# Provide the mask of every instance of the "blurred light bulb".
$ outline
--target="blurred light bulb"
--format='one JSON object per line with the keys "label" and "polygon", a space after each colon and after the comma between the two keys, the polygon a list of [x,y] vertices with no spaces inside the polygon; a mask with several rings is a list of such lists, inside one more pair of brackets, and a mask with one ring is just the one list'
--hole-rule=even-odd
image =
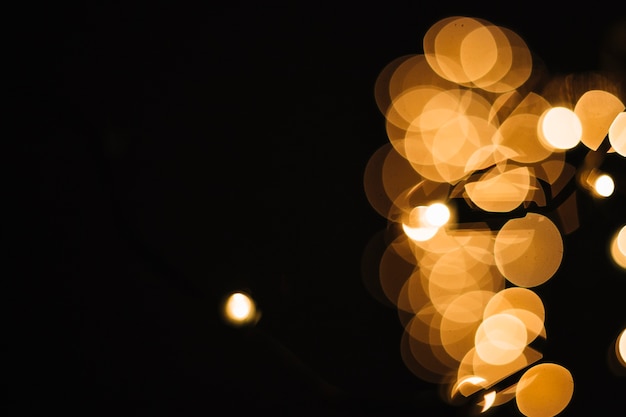
{"label": "blurred light bulb", "polygon": [[450,218],[450,212],[448,208],[445,204],[441,203],[436,203],[429,205],[425,212],[425,216],[426,220],[430,225],[438,227],[442,226],[446,224]]}
{"label": "blurred light bulb", "polygon": [[242,292],[233,292],[225,301],[222,312],[223,316],[228,323],[232,325],[238,326],[250,323],[257,320],[258,316],[255,303],[248,295]]}
{"label": "blurred light bulb", "polygon": [[597,177],[594,184],[594,189],[600,196],[607,197],[613,194],[614,188],[614,183],[612,177],[607,174],[602,174]]}
{"label": "blurred light bulb", "polygon": [[542,116],[539,123],[539,136],[545,143],[548,147],[557,150],[564,150],[571,149],[578,145],[582,137],[582,125],[577,115],[570,109],[563,107],[555,107],[546,111]]}

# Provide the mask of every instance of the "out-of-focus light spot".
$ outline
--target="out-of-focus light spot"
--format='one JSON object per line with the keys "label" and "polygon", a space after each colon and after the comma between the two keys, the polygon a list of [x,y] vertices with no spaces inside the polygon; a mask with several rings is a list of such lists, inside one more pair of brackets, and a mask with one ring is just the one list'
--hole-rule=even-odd
{"label": "out-of-focus light spot", "polygon": [[531,180],[529,168],[525,167],[508,166],[505,164],[500,164],[490,169],[479,177],[477,181],[466,183],[465,188],[468,197],[472,202],[485,211],[496,212],[506,212],[511,211],[520,206],[524,201],[529,193]]}
{"label": "out-of-focus light spot", "polygon": [[227,297],[223,305],[222,313],[224,318],[230,325],[239,326],[256,322],[259,318],[255,303],[250,296],[242,292],[234,292]]}
{"label": "out-of-focus light spot", "polygon": [[603,197],[607,197],[613,194],[614,188],[614,183],[612,177],[607,174],[602,174],[595,179],[594,186],[596,193]]}
{"label": "out-of-focus light spot", "polygon": [[496,397],[496,392],[492,391],[484,395],[484,402],[483,407],[481,411],[481,413],[483,413],[489,409],[494,404]]}
{"label": "out-of-focus light spot", "polygon": [[476,332],[475,339],[476,352],[481,359],[490,364],[495,365],[503,365],[512,362],[520,356],[527,344],[527,331],[523,322],[518,318],[509,314],[496,314],[483,321]]}
{"label": "out-of-focus light spot", "polygon": [[427,214],[428,206],[418,206],[413,208],[410,212],[406,223],[402,223],[402,227],[406,235],[411,239],[417,241],[425,241],[431,239],[436,234],[440,227],[431,224],[427,219]]}
{"label": "out-of-focus light spot", "polygon": [[616,355],[622,366],[626,367],[626,329],[623,329],[617,339],[616,344]]}
{"label": "out-of-focus light spot", "polygon": [[575,106],[574,111],[578,117],[583,127],[581,141],[584,145],[593,150],[597,150],[600,146],[606,137],[611,125],[619,114],[624,111],[624,105],[620,99],[613,94],[607,91],[594,89],[586,92],[579,98]]}
{"label": "out-of-focus light spot", "polygon": [[510,314],[516,317],[522,321],[526,327],[527,331],[527,342],[529,343],[539,336],[546,337],[544,324],[545,316],[545,309],[540,297],[530,289],[518,287],[510,287],[499,292],[493,296],[485,307],[483,313],[485,318],[489,317],[496,314]]}
{"label": "out-of-focus light spot", "polygon": [[563,255],[563,240],[557,227],[549,218],[537,213],[528,213],[525,217],[508,220],[497,234],[494,249],[495,260],[498,268],[507,280],[520,287],[533,287],[544,283],[554,275],[560,266]]}
{"label": "out-of-focus light spot", "polygon": [[516,398],[518,409],[524,416],[531,417],[554,417],[565,409],[569,403],[572,397],[574,388],[574,382],[571,373],[565,368],[560,365],[553,363],[543,363],[534,366],[524,373],[517,384],[516,393]]}
{"label": "out-of-focus light spot", "polygon": [[612,147],[616,152],[622,156],[626,156],[626,112],[622,112],[618,114],[610,126],[608,131],[608,135],[609,141]]}
{"label": "out-of-focus light spot", "polygon": [[626,225],[620,229],[617,235],[616,240],[617,246],[620,251],[621,252],[626,255]]}
{"label": "out-of-focus light spot", "polygon": [[446,224],[450,218],[450,210],[445,204],[441,203],[434,203],[429,205],[425,211],[425,218],[428,223],[436,227],[440,227]]}
{"label": "out-of-focus light spot", "polygon": [[616,265],[626,270],[626,224],[616,233],[611,242],[610,247],[610,252],[612,259]]}
{"label": "out-of-focus light spot", "polygon": [[554,107],[545,112],[539,120],[539,137],[548,149],[561,150],[571,149],[580,143],[582,136],[582,125],[577,115],[570,109],[563,107]]}
{"label": "out-of-focus light spot", "polygon": [[474,375],[470,375],[460,379],[453,386],[451,392],[451,396],[454,396],[463,386],[468,385],[478,386],[482,384],[487,381],[485,379],[479,376]]}

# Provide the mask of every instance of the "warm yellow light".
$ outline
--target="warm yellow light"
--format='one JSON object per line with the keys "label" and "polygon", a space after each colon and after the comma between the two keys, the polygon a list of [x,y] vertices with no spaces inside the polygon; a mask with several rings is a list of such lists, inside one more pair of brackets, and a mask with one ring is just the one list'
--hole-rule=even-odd
{"label": "warm yellow light", "polygon": [[515,316],[508,314],[496,314],[489,317],[483,321],[476,331],[475,340],[476,352],[482,361],[494,365],[504,365],[515,361],[522,353],[527,344],[527,331],[523,322]]}
{"label": "warm yellow light", "polygon": [[626,112],[621,112],[617,116],[612,123],[609,128],[608,135],[609,140],[612,147],[616,152],[622,156],[626,156]]}
{"label": "warm yellow light", "polygon": [[222,312],[223,316],[228,323],[235,326],[249,323],[255,321],[257,317],[257,314],[255,302],[246,294],[242,292],[236,292],[229,295],[223,306],[223,310]]}
{"label": "warm yellow light", "polygon": [[483,407],[481,411],[481,413],[483,413],[489,409],[494,404],[496,397],[496,392],[492,391],[484,395],[484,402]]}
{"label": "warm yellow light", "polygon": [[540,119],[539,124],[539,136],[546,146],[558,150],[565,150],[574,148],[580,141],[582,137],[582,125],[577,115],[570,109],[563,107],[554,107],[545,112]]}
{"label": "warm yellow light", "polygon": [[612,177],[607,174],[602,174],[597,177],[595,181],[594,186],[595,190],[600,196],[605,197],[612,195],[614,188],[614,183]]}
{"label": "warm yellow light", "polygon": [[497,234],[494,249],[496,265],[503,275],[512,283],[520,287],[534,287],[542,284],[551,278],[556,272],[560,266],[564,249],[562,237],[556,225],[546,216],[536,213],[528,213],[525,217],[508,220]]}
{"label": "warm yellow light", "polygon": [[483,378],[475,375],[470,375],[465,377],[464,377],[457,381],[453,386],[451,390],[451,397],[454,397],[455,394],[460,391],[462,387],[468,385],[479,386],[487,381]]}
{"label": "warm yellow light", "polygon": [[425,206],[418,206],[413,208],[409,214],[407,222],[402,223],[403,230],[409,238],[415,241],[426,241],[432,238],[436,234],[439,229],[440,228],[430,223],[427,218],[427,214],[429,207]]}
{"label": "warm yellow light", "polygon": [[626,329],[622,330],[622,331],[618,337],[616,344],[616,354],[622,366],[626,367]]}
{"label": "warm yellow light", "polygon": [[565,409],[573,396],[574,384],[572,375],[567,369],[557,364],[551,363],[542,363],[531,368],[522,375],[517,385],[516,392],[516,399],[519,411],[525,416],[530,417],[554,417]]}
{"label": "warm yellow light", "polygon": [[612,258],[616,265],[622,268],[626,269],[626,226],[622,226],[618,233],[616,233],[611,242],[610,247],[610,254]]}
{"label": "warm yellow light", "polygon": [[442,226],[446,224],[450,218],[450,210],[445,204],[441,203],[433,203],[426,208],[425,215],[426,221],[433,226],[438,227]]}
{"label": "warm yellow light", "polygon": [[622,226],[622,227],[618,233],[616,239],[617,246],[621,253],[625,255],[626,255],[626,225],[624,226]]}

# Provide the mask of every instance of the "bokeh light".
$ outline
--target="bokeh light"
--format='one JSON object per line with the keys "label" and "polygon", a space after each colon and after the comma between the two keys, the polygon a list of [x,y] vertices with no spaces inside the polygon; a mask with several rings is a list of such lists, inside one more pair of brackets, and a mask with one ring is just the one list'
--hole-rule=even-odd
{"label": "bokeh light", "polygon": [[623,330],[622,330],[617,339],[616,346],[616,355],[622,365],[622,366],[626,367],[626,329],[625,329]]}
{"label": "bokeh light", "polygon": [[612,147],[616,152],[622,156],[626,156],[626,112],[622,112],[618,114],[610,126],[608,132],[608,136],[610,143]]}
{"label": "bokeh light", "polygon": [[611,240],[610,247],[610,254],[613,261],[617,266],[623,269],[626,269],[626,225],[624,225],[615,233]]}
{"label": "bokeh light", "polygon": [[229,325],[237,327],[247,325],[254,324],[260,319],[260,313],[257,311],[256,304],[250,296],[244,292],[233,292],[227,296],[222,305],[221,315]]}
{"label": "bokeh light", "polygon": [[543,363],[534,366],[528,370],[521,376],[516,389],[516,400],[518,408],[523,415],[529,417],[551,417],[555,416],[563,411],[569,403],[573,395],[574,387],[572,374],[563,366],[553,363]]}
{"label": "bokeh light", "polygon": [[597,194],[603,197],[608,197],[613,194],[615,187],[614,181],[610,175],[606,174],[600,174],[595,180],[594,184],[594,188]]}
{"label": "bokeh light", "polygon": [[[617,83],[597,74],[587,76],[584,90],[568,81],[546,82],[545,74],[522,38],[509,29],[478,18],[453,15],[434,23],[423,36],[423,52],[398,57],[383,68],[375,82],[375,101],[384,118],[388,141],[373,154],[365,168],[364,187],[368,202],[389,222],[380,239],[387,245],[380,259],[378,280],[385,298],[397,307],[403,330],[401,341],[402,358],[408,369],[420,379],[447,386],[450,401],[483,391],[478,403],[483,412],[516,398],[519,411],[527,417],[552,417],[566,408],[573,394],[573,375],[561,365],[540,362],[544,355],[532,345],[538,338],[547,339],[544,302],[531,288],[540,287],[558,274],[565,251],[563,235],[572,233],[579,227],[578,192],[609,198],[616,188],[610,173],[598,170],[603,156],[612,153],[626,155],[626,112]],[[611,256],[618,267],[626,269],[626,232],[623,227],[611,240]],[[589,152],[584,167],[574,166],[566,154],[581,150]],[[495,384],[523,371],[521,379],[504,389],[492,390]],[[545,86],[542,91],[533,91],[535,86]]]}
{"label": "bokeh light", "polygon": [[433,203],[426,208],[425,214],[425,218],[428,223],[436,227],[440,227],[446,224],[450,218],[450,210],[445,204],[441,203]]}
{"label": "bokeh light", "polygon": [[547,110],[542,116],[540,123],[540,138],[545,146],[557,150],[565,150],[573,148],[579,143],[582,137],[583,130],[581,122],[579,118],[575,112],[564,107],[554,107]]}

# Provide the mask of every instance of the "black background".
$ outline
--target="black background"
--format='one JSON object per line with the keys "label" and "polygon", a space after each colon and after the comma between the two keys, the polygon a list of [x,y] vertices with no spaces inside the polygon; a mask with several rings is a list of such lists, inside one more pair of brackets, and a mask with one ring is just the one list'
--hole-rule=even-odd
{"label": "black background", "polygon": [[[9,142],[29,157],[7,176],[16,217],[7,217],[8,258],[20,267],[9,278],[8,300],[19,300],[7,318],[10,369],[8,415],[177,415],[286,415],[469,416],[469,407],[449,407],[439,399],[438,387],[420,380],[405,367],[400,356],[401,325],[396,310],[377,299],[363,282],[363,255],[371,239],[387,225],[368,203],[362,184],[367,159],[387,141],[383,119],[374,100],[374,81],[385,65],[400,56],[422,52],[422,38],[430,26],[443,17],[459,15],[483,18],[516,31],[555,75],[611,68],[624,72],[624,10],[594,2],[594,7],[543,10],[540,2],[501,3],[497,8],[440,2],[397,2],[345,5],[312,2],[279,6],[235,1],[228,4],[193,6],[113,3],[25,8],[7,16],[12,23],[7,66],[17,71],[8,84],[19,129]],[[607,356],[612,343],[625,324],[626,275],[611,264],[605,251],[610,234],[626,221],[626,159],[616,155],[605,163],[616,175],[617,191],[611,200],[597,201],[581,192],[581,228],[564,238],[565,255],[557,275],[537,290],[545,304],[547,334],[542,361],[559,363],[573,372],[575,394],[563,416],[610,415],[624,407],[625,379],[610,372]],[[223,324],[218,311],[223,296],[234,289],[252,294],[263,315],[255,328],[235,330]],[[486,413],[490,415],[520,415],[513,401]],[[364,259],[370,269],[377,260]],[[621,29],[621,41],[611,34]]]}

